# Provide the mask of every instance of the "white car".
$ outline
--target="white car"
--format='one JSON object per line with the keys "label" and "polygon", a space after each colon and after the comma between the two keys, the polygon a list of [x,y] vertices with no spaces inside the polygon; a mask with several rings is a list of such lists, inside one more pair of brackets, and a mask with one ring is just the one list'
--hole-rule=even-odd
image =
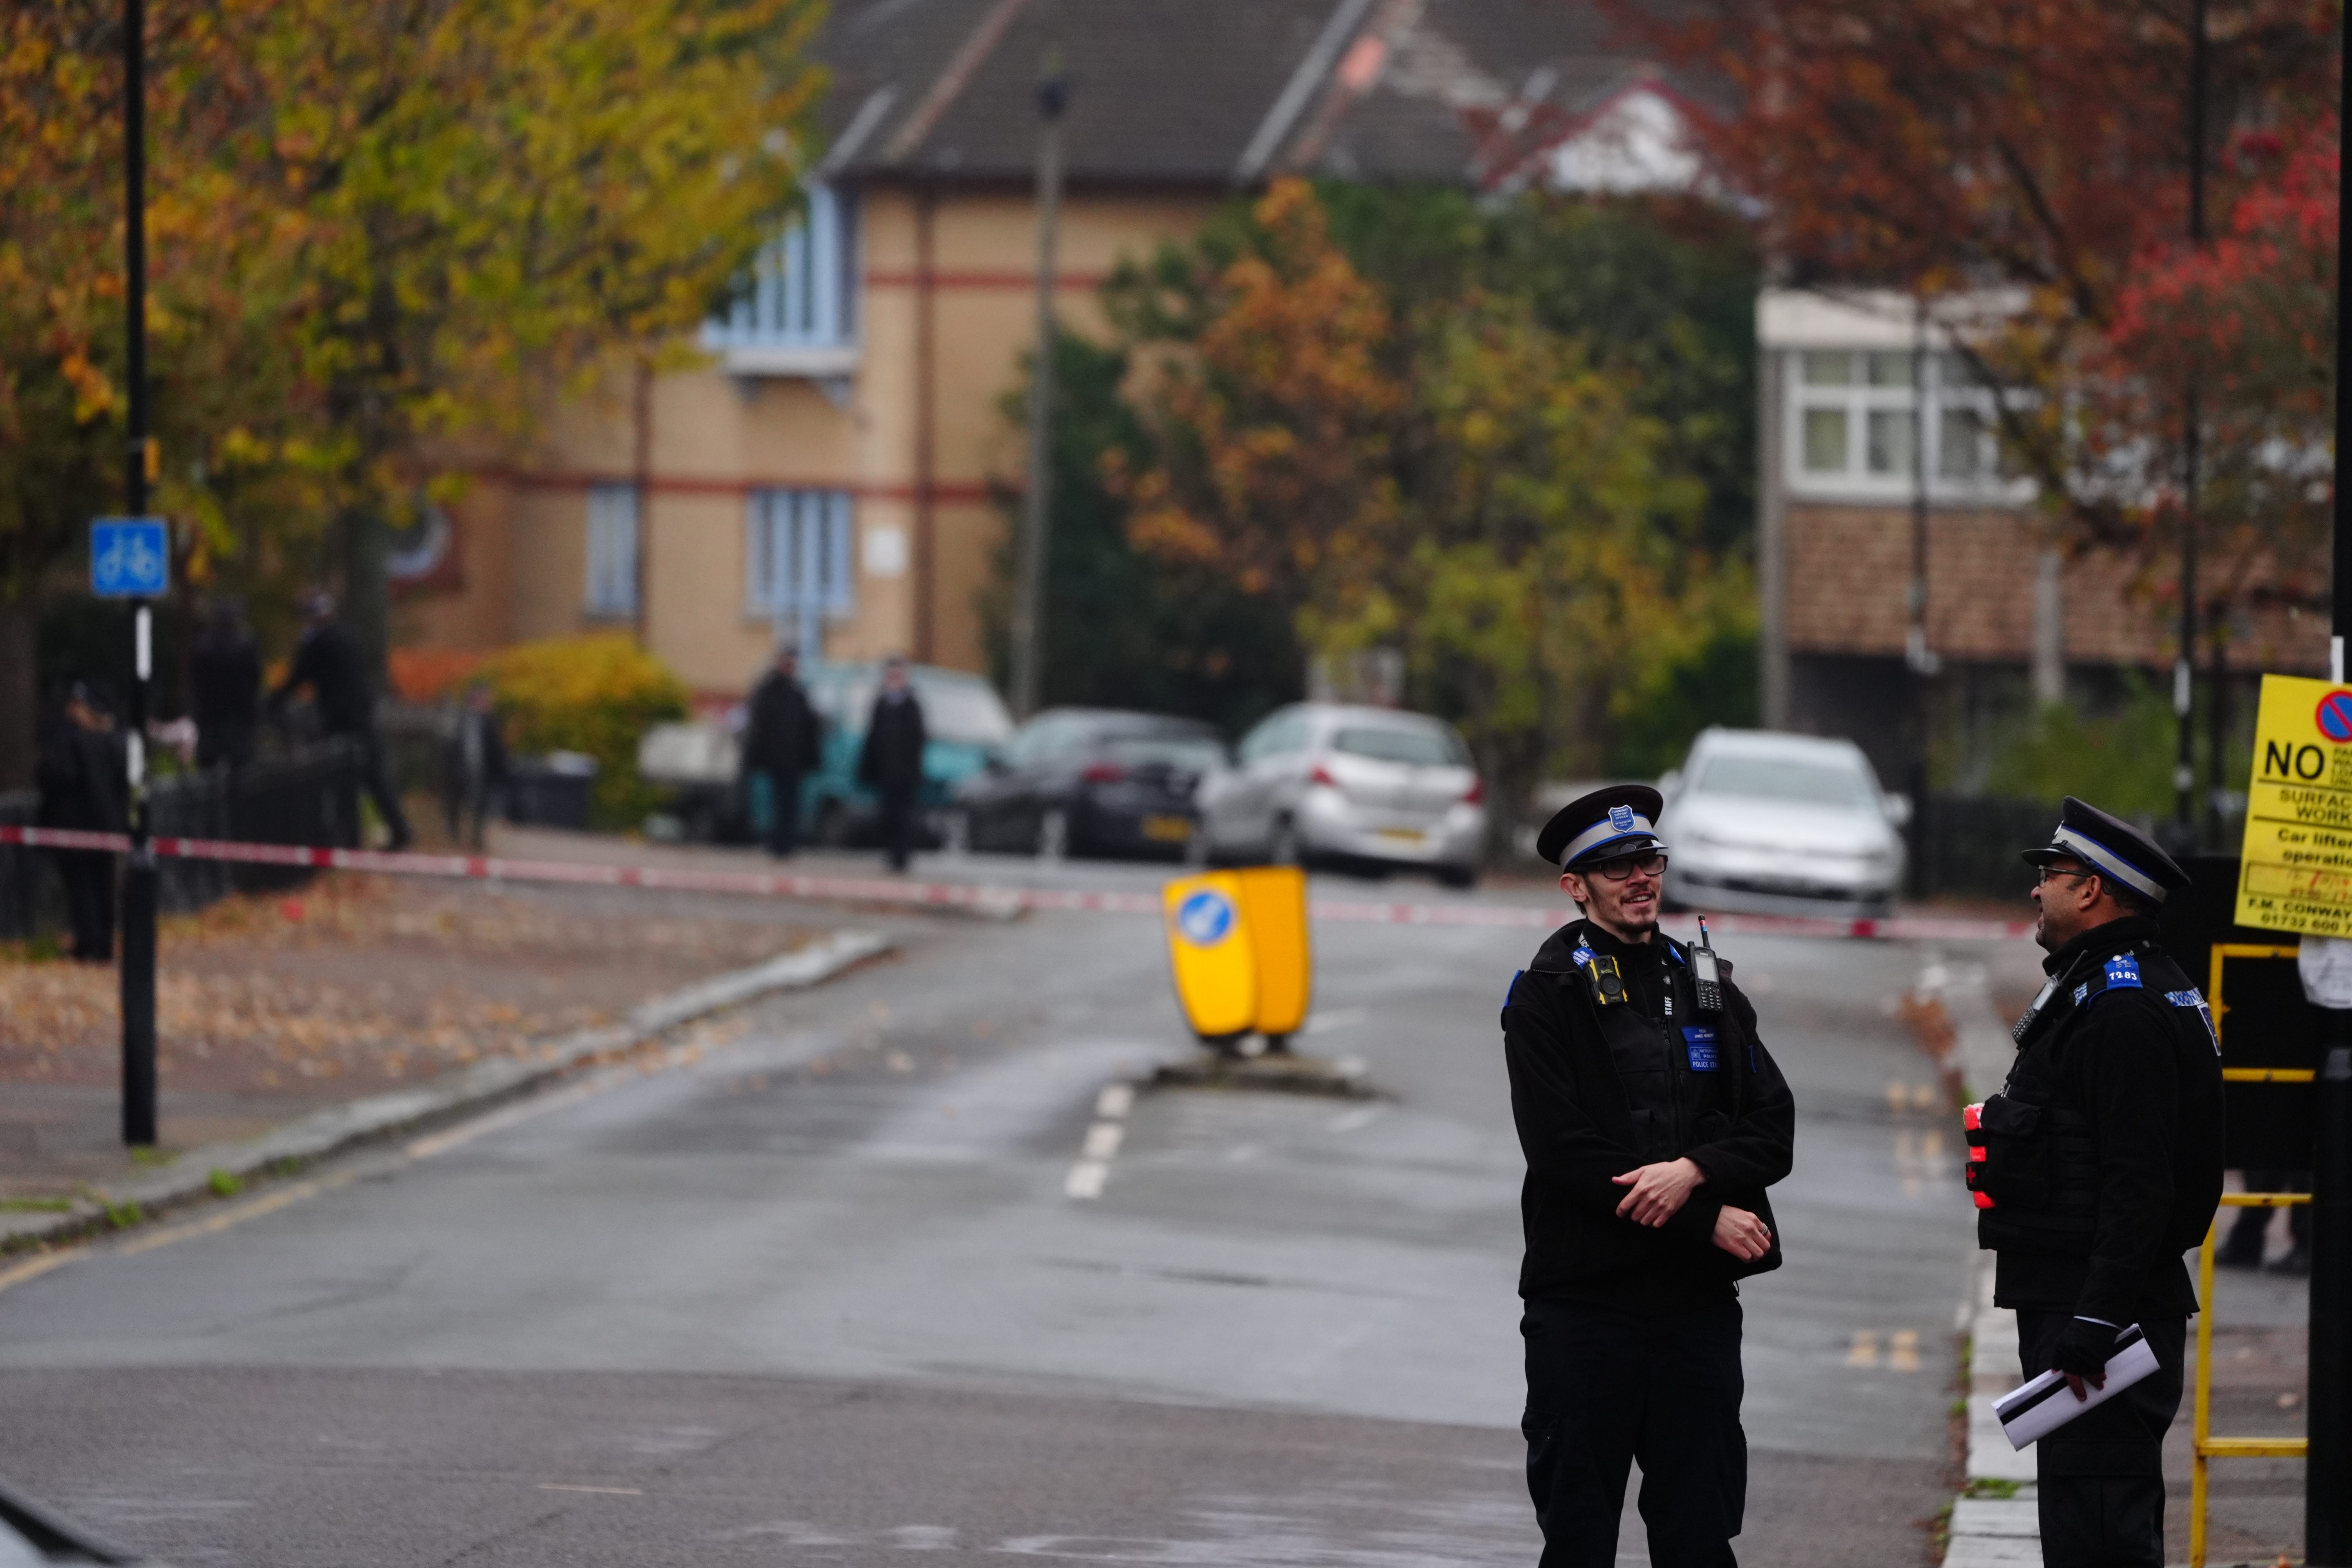
{"label": "white car", "polygon": [[1234,766],[1211,773],[1201,785],[1196,854],[1210,860],[1261,860],[1289,864],[1328,863],[1429,869],[1449,886],[1468,886],[1476,879],[1486,828],[1484,786],[1462,737],[1440,720],[1391,709],[1328,703],[1302,703],[1278,710],[1249,731],[1236,748]]}
{"label": "white car", "polygon": [[1885,913],[1904,882],[1906,853],[1901,828],[1910,816],[1907,799],[1884,793],[1864,752],[1853,742],[1770,731],[1708,728],[1696,738],[1683,765],[1659,781],[1664,805],[1659,827],[1670,853],[1664,894],[1670,906],[1696,910],[1850,917]]}

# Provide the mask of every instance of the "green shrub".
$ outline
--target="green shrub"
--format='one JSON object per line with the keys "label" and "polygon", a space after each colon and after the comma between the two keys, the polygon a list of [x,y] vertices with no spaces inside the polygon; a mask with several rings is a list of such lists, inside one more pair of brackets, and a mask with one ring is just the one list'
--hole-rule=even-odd
{"label": "green shrub", "polygon": [[562,750],[585,753],[600,764],[591,800],[592,823],[605,829],[634,826],[663,802],[664,791],[642,780],[635,766],[639,739],[652,723],[683,718],[688,710],[688,688],[666,665],[625,636],[607,634],[547,640],[515,646],[490,658],[481,670],[504,719],[509,747],[517,756],[537,756]]}

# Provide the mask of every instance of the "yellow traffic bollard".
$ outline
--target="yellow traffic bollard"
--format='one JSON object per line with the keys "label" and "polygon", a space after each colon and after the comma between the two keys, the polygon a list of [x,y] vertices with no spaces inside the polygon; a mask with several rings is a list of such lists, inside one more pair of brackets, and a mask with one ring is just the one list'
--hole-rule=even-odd
{"label": "yellow traffic bollard", "polygon": [[1304,871],[1295,867],[1263,867],[1238,871],[1244,920],[1256,962],[1257,998],[1253,1025],[1273,1048],[1280,1048],[1304,1022],[1311,997],[1312,965]]}
{"label": "yellow traffic bollard", "polygon": [[1174,984],[1181,1009],[1194,1033],[1204,1040],[1223,1043],[1255,1031],[1277,1048],[1303,1025],[1311,996],[1311,962],[1304,875],[1295,868],[1259,868],[1209,873],[1171,881],[1162,891]]}

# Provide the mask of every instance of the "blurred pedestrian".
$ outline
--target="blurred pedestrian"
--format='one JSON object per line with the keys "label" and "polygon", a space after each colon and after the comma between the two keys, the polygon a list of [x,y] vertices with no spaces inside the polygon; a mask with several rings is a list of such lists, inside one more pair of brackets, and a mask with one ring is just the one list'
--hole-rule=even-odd
{"label": "blurred pedestrian", "polygon": [[233,769],[249,765],[256,754],[264,679],[259,652],[235,601],[224,598],[212,603],[205,628],[192,647],[190,673],[198,764],[205,769],[225,764]]}
{"label": "blurred pedestrian", "polygon": [[904,658],[893,656],[886,664],[882,686],[871,709],[858,765],[858,781],[875,790],[879,797],[881,838],[892,870],[904,872],[910,858],[928,736],[921,705],[911,687]]}
{"label": "blurred pedestrian", "polygon": [[1507,992],[1502,1020],[1513,1112],[1528,1167],[1522,1200],[1526,1250],[1520,1277],[1528,1395],[1523,1421],[1528,1483],[1544,1541],[1542,1568],[1613,1568],[1629,1465],[1641,1465],[1640,1509],[1654,1568],[1737,1568],[1729,1541],[1742,1531],[1747,1480],[1739,1279],[1778,1268],[1782,1255],[1766,1191],[1792,1167],[1793,1096],[1759,1037],[1753,1005],[1730,981],[1730,963],[1663,935],[1656,927],[1666,848],[1654,831],[1662,797],[1645,785],[1593,791],[1554,815],[1538,842],[1581,915],[1549,936]]}
{"label": "blurred pedestrian", "polygon": [[797,652],[789,647],[778,650],[772,666],[751,693],[741,763],[747,787],[756,779],[768,798],[766,846],[772,857],[789,857],[796,849],[803,777],[818,761],[824,726],[797,677]]}
{"label": "blurred pedestrian", "polygon": [[[93,683],[77,679],[70,682],[42,716],[37,763],[39,826],[116,834],[127,830],[127,750],[104,695]],[[107,850],[53,850],[66,892],[72,934],[72,957],[83,963],[106,963],[113,959],[116,855]]]}
{"label": "blurred pedestrian", "polygon": [[352,738],[361,749],[362,783],[390,832],[389,848],[397,852],[408,847],[413,837],[389,772],[387,756],[376,721],[375,699],[363,652],[355,637],[334,618],[334,601],[329,594],[319,590],[307,595],[302,605],[306,623],[289,672],[268,698],[271,710],[279,710],[296,689],[309,686],[320,726],[326,735]]}
{"label": "blurred pedestrian", "polygon": [[2158,941],[2159,910],[2189,879],[2147,835],[2074,797],[2066,798],[2051,844],[2022,854],[2040,872],[2032,895],[2048,980],[2015,1028],[2019,1052],[2000,1091],[1969,1111],[1968,1182],[1978,1202],[1979,1247],[1996,1252],[1995,1304],[2016,1310],[2022,1374],[2062,1373],[2073,1400],[2103,1386],[2120,1331],[2137,1326],[2158,1363],[2154,1373],[2041,1437],[2035,1445],[2042,1561],[2052,1568],[2162,1568],[2164,1555],[2162,1448],[2183,1393],[2186,1321],[2200,1305],[2181,1255],[2207,1235],[2222,1193],[2222,1086],[2219,1048],[2205,999]]}
{"label": "blurred pedestrian", "polygon": [[487,821],[503,808],[511,774],[500,720],[492,691],[478,684],[465,690],[445,743],[443,796],[445,819],[451,842],[478,850],[483,847]]}
{"label": "blurred pedestrian", "polygon": [[[2215,1261],[2218,1267],[2248,1269],[2263,1268],[2267,1238],[2273,1209],[2250,1206],[2240,1209],[2222,1246],[2216,1249]],[[2311,1271],[2310,1205],[2305,1204],[2286,1206],[2290,1250],[2267,1267],[2272,1273],[2306,1277]],[[2309,1172],[2273,1169],[2250,1169],[2244,1172],[2244,1190],[2251,1193],[2306,1193],[2311,1190]]]}

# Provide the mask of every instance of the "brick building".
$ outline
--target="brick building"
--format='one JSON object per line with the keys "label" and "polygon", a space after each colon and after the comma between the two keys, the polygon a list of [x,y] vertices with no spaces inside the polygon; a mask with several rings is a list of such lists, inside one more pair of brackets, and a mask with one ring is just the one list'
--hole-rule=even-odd
{"label": "brick building", "polygon": [[[2004,473],[1991,427],[1992,394],[1971,382],[1952,342],[2011,306],[1995,295],[1944,301],[1924,323],[1905,294],[1767,289],[1759,299],[1759,578],[1762,598],[1762,711],[1768,726],[1853,737],[1891,782],[1906,776],[1920,665],[1936,673],[1939,721],[1959,739],[2037,700],[2103,700],[2126,671],[2166,681],[2178,652],[2174,563],[2132,563],[2108,551],[2063,549],[2033,485]],[[2237,616],[2231,628],[2233,700],[2243,700],[2260,670],[2318,673],[2326,668],[2326,619],[2272,606]],[[1924,558],[1924,640],[1914,646],[1915,550]],[[1920,421],[1914,356],[1923,359],[1926,418]],[[1915,524],[1925,474],[1924,531]]]}
{"label": "brick building", "polygon": [[704,367],[609,388],[556,412],[532,449],[488,472],[398,569],[395,640],[405,647],[463,651],[604,626],[632,630],[707,695],[740,693],[779,638],[845,658],[898,650],[965,669],[983,666],[980,600],[1021,478],[1024,444],[1000,407],[1034,339],[1035,83],[1044,55],[1057,49],[1073,78],[1055,291],[1063,319],[1082,331],[1101,327],[1097,289],[1117,264],[1192,234],[1221,203],[1285,173],[1510,188],[1533,182],[1600,190],[1685,184],[1694,174],[1674,96],[1636,61],[1612,52],[1594,8],[1577,0],[836,0],[816,48],[833,78],[822,125],[827,146],[803,216],[770,246],[735,306],[703,330]]}

